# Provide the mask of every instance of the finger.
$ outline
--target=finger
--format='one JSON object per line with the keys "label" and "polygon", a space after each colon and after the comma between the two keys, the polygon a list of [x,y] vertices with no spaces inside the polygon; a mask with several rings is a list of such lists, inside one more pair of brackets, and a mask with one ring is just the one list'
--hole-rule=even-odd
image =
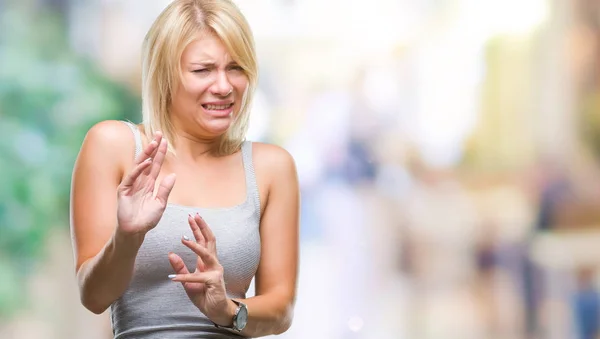
{"label": "finger", "polygon": [[[152,143],[155,143],[152,153],[150,154],[150,158],[154,160],[159,149],[158,145],[160,144],[157,141],[153,140]],[[150,174],[153,167],[154,166],[149,166],[151,167],[147,167],[143,173],[147,175],[149,175]]]}
{"label": "finger", "polygon": [[174,186],[176,180],[176,176],[175,173],[172,173],[163,178],[158,188],[158,192],[157,193],[156,198],[164,204],[166,204],[168,200],[168,198]]}
{"label": "finger", "polygon": [[174,270],[177,274],[188,274],[190,273],[182,259],[177,254],[170,252],[168,256],[169,261]]}
{"label": "finger", "polygon": [[188,222],[196,240],[198,243],[204,246],[206,245],[206,242],[198,224],[199,224],[198,218],[199,219],[201,219],[197,213],[193,218],[190,214],[188,217]]}
{"label": "finger", "polygon": [[197,271],[202,272],[206,271],[206,266],[203,261],[201,257],[199,256],[197,256],[197,260],[196,267]]}
{"label": "finger", "polygon": [[212,231],[204,219],[197,213],[196,216],[195,220],[196,220],[202,234],[207,243],[215,243],[216,239]]}
{"label": "finger", "polygon": [[[160,140],[156,140],[156,145],[151,156],[155,163],[155,159],[157,155],[161,150],[161,145],[166,142],[167,142],[165,138],[161,137]],[[146,169],[145,173],[148,174],[156,172],[157,171],[153,169],[157,166],[153,166],[151,167]],[[162,159],[161,162],[160,166],[158,166],[158,173],[160,173],[160,169],[162,166]],[[157,173],[154,178],[155,180],[158,175]]]}
{"label": "finger", "polygon": [[[202,272],[206,270],[206,266],[203,261],[201,257],[199,256],[197,256],[196,267],[196,271],[198,271]],[[183,240],[189,240],[189,238],[188,237],[184,235],[183,238]]]}
{"label": "finger", "polygon": [[199,273],[180,274],[170,275],[171,280],[184,283],[212,283],[215,279],[214,275],[209,272],[203,272]]}
{"label": "finger", "polygon": [[[193,218],[191,214],[188,214],[188,223],[190,224],[190,228],[191,228],[197,243],[203,246],[206,246],[206,242],[204,241],[204,237],[200,231],[200,228],[196,222],[195,218],[194,216]],[[200,256],[198,256],[198,260],[196,260],[196,268],[201,272],[205,271],[206,270],[206,266],[204,262]],[[198,214],[195,215],[198,216]]]}
{"label": "finger", "polygon": [[140,163],[136,165],[132,171],[127,175],[125,177],[123,181],[122,182],[122,187],[131,187],[143,171],[151,165],[152,161],[152,159],[148,158],[147,159]]}
{"label": "finger", "polygon": [[161,140],[156,153],[153,158],[153,165],[150,172],[150,176],[155,179],[158,177],[167,152],[168,146],[167,140],[163,138]]}
{"label": "finger", "polygon": [[143,150],[138,156],[136,159],[136,164],[141,162],[148,158],[153,158],[155,153],[156,153],[157,147],[160,143],[162,138],[162,134],[160,132],[156,132],[154,138]]}
{"label": "finger", "polygon": [[191,239],[182,238],[182,243],[189,248],[201,258],[206,267],[213,269],[220,266],[217,257],[210,252],[206,247],[199,244],[194,241],[190,240]]}
{"label": "finger", "polygon": [[[180,256],[171,252],[168,255],[169,261],[171,265],[176,273],[177,274],[172,274],[167,277],[170,278],[170,279],[178,274],[190,274],[190,273]],[[185,282],[181,282],[181,283],[185,290],[189,287],[187,283]]]}

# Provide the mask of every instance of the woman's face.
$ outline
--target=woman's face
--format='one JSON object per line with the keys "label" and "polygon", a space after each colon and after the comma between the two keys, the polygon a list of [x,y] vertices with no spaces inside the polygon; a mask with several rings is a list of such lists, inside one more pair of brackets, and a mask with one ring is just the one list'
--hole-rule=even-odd
{"label": "woman's face", "polygon": [[204,32],[198,34],[197,38],[187,46],[182,55],[181,62],[182,80],[173,98],[171,106],[171,118],[175,126],[186,133],[199,138],[214,138],[225,133],[240,110],[242,98],[248,84],[248,79],[240,66],[230,58],[228,51],[218,37],[213,34]]}

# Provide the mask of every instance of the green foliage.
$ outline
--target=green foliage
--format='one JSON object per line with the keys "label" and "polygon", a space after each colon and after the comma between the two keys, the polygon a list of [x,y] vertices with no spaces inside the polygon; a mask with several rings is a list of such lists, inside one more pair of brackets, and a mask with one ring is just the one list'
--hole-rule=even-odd
{"label": "green foliage", "polygon": [[75,55],[68,48],[66,31],[59,14],[40,10],[13,6],[0,11],[0,318],[8,317],[26,301],[23,285],[43,250],[44,238],[53,227],[61,227],[67,230],[69,226],[68,209],[71,171],[79,148],[87,130],[96,122],[107,119],[128,119],[135,120],[140,110],[138,97],[124,87],[111,81],[88,61]]}

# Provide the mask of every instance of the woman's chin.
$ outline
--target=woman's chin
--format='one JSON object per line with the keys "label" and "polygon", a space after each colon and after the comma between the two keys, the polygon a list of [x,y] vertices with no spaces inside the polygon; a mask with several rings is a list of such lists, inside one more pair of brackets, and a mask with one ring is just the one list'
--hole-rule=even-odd
{"label": "woman's chin", "polygon": [[222,135],[227,132],[232,123],[231,119],[217,119],[219,120],[215,120],[204,122],[203,126],[206,131],[207,132],[212,135],[218,136]]}

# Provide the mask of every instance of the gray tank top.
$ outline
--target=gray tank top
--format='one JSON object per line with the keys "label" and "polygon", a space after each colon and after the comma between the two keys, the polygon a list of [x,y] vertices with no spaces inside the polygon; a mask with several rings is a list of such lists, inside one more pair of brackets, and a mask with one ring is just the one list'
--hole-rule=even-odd
{"label": "gray tank top", "polygon": [[[252,144],[247,140],[242,147],[242,153],[246,184],[246,198],[244,202],[236,206],[221,208],[206,208],[168,204],[162,218],[155,228],[148,232],[137,256],[132,280],[124,294],[111,305],[110,312],[115,339],[142,338],[194,338],[221,339],[242,337],[224,329],[218,328],[192,304],[180,283],[170,281],[167,276],[174,273],[166,254],[173,252],[181,256],[189,269],[194,269],[196,261],[196,255],[181,243],[181,237],[185,235],[194,238],[187,221],[188,215],[198,212],[207,222],[213,231],[217,240],[217,254],[220,262],[224,269],[224,277],[228,296],[234,298],[244,298],[258,267],[260,254],[260,236],[259,232],[260,212],[260,202],[252,160]],[[127,123],[134,133],[136,144],[136,157],[142,148],[140,132],[133,124]]]}

